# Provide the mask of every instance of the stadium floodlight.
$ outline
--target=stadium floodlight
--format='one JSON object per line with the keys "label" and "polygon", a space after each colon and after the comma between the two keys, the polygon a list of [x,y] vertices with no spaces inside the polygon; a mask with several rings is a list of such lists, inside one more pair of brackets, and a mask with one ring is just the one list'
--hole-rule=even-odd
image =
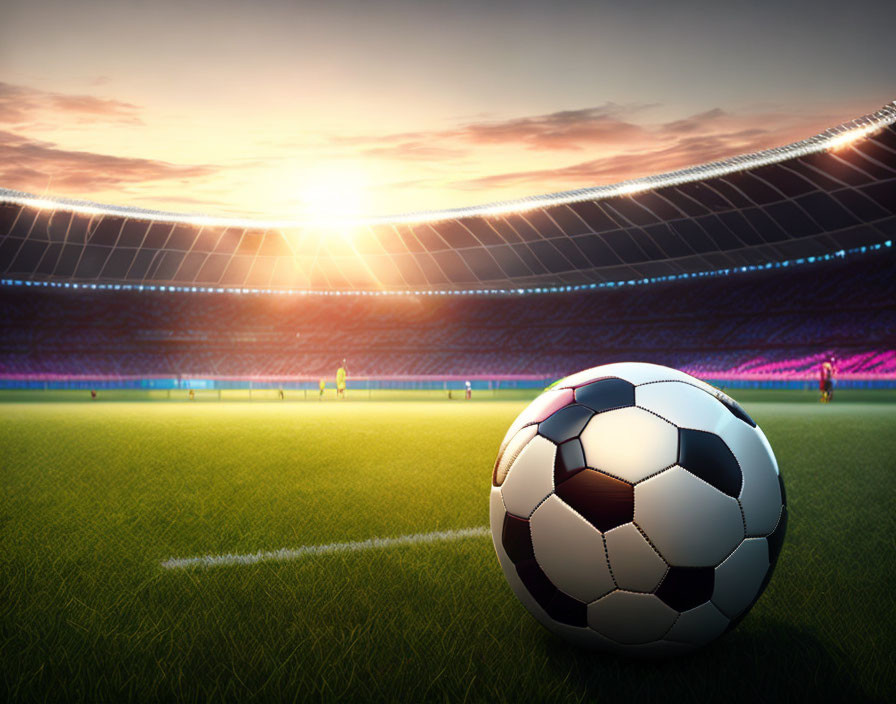
{"label": "stadium floodlight", "polygon": [[716,277],[769,269],[813,264],[838,258],[843,259],[850,255],[865,254],[893,247],[892,239],[879,243],[854,247],[820,255],[740,266],[733,269],[729,268],[688,272],[638,279],[598,282],[576,285],[506,289],[455,289],[354,291],[350,290],[319,290],[297,289],[281,290],[248,288],[196,287],[146,284],[119,284],[36,281],[16,279],[0,279],[0,285],[20,287],[50,287],[98,290],[124,290],[179,293],[196,292],[226,294],[269,294],[312,296],[456,296],[471,296],[520,295],[562,293],[629,286],[636,286],[695,278]]}
{"label": "stadium floodlight", "polygon": [[846,131],[829,139],[827,145],[827,149],[832,150],[836,150],[847,146],[861,139],[866,137],[879,128],[876,124],[871,124],[866,126]]}
{"label": "stadium floodlight", "polygon": [[651,188],[644,183],[637,181],[632,181],[630,182],[623,182],[617,186],[617,195],[631,195]]}

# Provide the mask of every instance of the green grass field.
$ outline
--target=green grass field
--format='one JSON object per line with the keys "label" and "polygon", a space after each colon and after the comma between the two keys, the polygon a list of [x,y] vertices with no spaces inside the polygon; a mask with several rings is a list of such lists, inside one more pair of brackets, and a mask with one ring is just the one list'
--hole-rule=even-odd
{"label": "green grass field", "polygon": [[738,629],[697,654],[669,661],[633,661],[574,649],[542,629],[517,601],[504,580],[489,538],[310,556],[295,561],[179,570],[162,569],[165,558],[256,551],[487,525],[490,468],[499,442],[525,400],[479,402],[253,403],[22,403],[6,394],[0,402],[2,679],[5,701],[269,701],[658,701],[885,701],[896,691],[894,577],[896,408],[891,395],[844,394],[842,404],[801,403],[815,394],[735,393],[764,429],[777,453],[788,491],[790,519],[786,543],[770,587]]}

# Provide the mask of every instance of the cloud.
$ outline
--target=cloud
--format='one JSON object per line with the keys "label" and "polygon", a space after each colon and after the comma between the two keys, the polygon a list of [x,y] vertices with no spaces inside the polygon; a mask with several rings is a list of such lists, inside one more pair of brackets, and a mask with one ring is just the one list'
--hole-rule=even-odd
{"label": "cloud", "polygon": [[[529,150],[546,151],[579,151],[601,145],[630,143],[649,138],[649,134],[642,126],[631,121],[631,117],[655,105],[619,105],[612,102],[599,106],[500,120],[482,120],[463,123],[454,128],[438,130],[379,134],[339,135],[330,138],[330,144],[343,147],[362,147],[367,155],[400,159],[439,158],[438,147],[449,156],[460,156],[468,148],[492,145],[519,146]],[[425,157],[426,149],[432,150],[433,157]]]}
{"label": "cloud", "polygon": [[680,169],[786,144],[811,135],[828,123],[814,115],[803,116],[786,114],[748,115],[736,116],[716,108],[678,121],[645,128],[650,137],[644,144],[607,153],[603,156],[558,167],[496,173],[453,182],[452,187],[467,191],[487,189],[522,189],[539,193],[611,183]]}
{"label": "cloud", "polygon": [[378,183],[371,186],[371,190],[382,192],[397,192],[406,191],[412,189],[421,189],[440,188],[445,186],[444,181],[436,178],[414,178],[405,180]]}
{"label": "cloud", "polygon": [[419,141],[406,141],[395,144],[362,149],[360,153],[366,157],[405,161],[421,160],[426,161],[445,161],[457,159],[462,157],[468,152],[465,150],[440,146]]}
{"label": "cloud", "polygon": [[30,192],[73,192],[77,194],[87,194],[94,191],[156,181],[169,180],[184,181],[208,176],[217,172],[220,168],[210,165],[180,165],[158,160],[119,157],[89,152],[65,150],[50,142],[33,140],[8,131],[0,131],[0,183],[7,187]]}
{"label": "cloud", "polygon": [[[153,158],[129,158],[68,148],[62,127],[72,123],[96,124],[90,129],[141,132],[130,128],[141,120],[140,108],[132,103],[89,95],[56,93],[0,82],[0,185],[29,192],[66,194],[91,199],[140,198],[145,206],[167,209],[175,205],[201,210],[271,216],[295,211],[290,188],[262,188],[272,173],[287,173],[320,163],[350,159],[362,162],[378,179],[369,185],[373,212],[419,210],[506,199],[610,183],[670,171],[788,143],[813,134],[840,121],[846,114],[831,115],[805,105],[791,111],[766,106],[762,111],[718,106],[673,120],[659,121],[657,105],[612,103],[504,119],[474,114],[437,129],[399,132],[300,133],[281,143],[278,132],[230,151],[225,143],[217,164],[179,164]],[[50,121],[55,131],[44,131]]]}
{"label": "cloud", "polygon": [[[655,104],[625,105],[609,104],[502,120],[478,120],[439,130],[386,134],[342,135],[331,138],[330,143],[344,149],[352,149],[364,156],[399,161],[424,161],[448,163],[464,157],[465,169],[477,168],[480,174],[431,186],[464,190],[489,189],[513,190],[507,198],[523,193],[543,192],[608,183],[669,171],[785,144],[810,135],[836,122],[835,118],[811,110],[795,111],[735,112],[717,107],[668,122],[651,122],[645,119],[648,110],[659,106]],[[540,152],[539,160],[571,152],[589,152],[589,159],[547,168],[487,173],[488,167],[495,163],[488,150],[492,147]]]}
{"label": "cloud", "polygon": [[21,125],[50,112],[57,117],[61,115],[67,119],[78,118],[130,124],[142,124],[138,114],[139,108],[131,103],[88,95],[68,94],[44,91],[28,87],[0,82],[0,124]]}
{"label": "cloud", "polygon": [[580,150],[599,145],[629,143],[649,136],[643,127],[625,118],[650,106],[620,106],[613,103],[608,103],[601,106],[570,110],[500,121],[475,122],[463,126],[452,133],[453,137],[472,144],[514,144],[535,150]]}
{"label": "cloud", "polygon": [[706,126],[728,116],[727,113],[720,108],[716,108],[679,120],[666,123],[662,126],[664,132],[672,134],[692,133],[706,128]]}

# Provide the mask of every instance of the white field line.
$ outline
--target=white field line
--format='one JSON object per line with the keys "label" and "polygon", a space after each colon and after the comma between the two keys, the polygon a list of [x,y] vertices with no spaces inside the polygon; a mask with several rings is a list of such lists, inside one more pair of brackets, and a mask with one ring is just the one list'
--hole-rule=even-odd
{"label": "white field line", "polygon": [[457,540],[488,535],[490,531],[487,526],[471,528],[430,532],[383,538],[372,538],[367,540],[304,546],[244,554],[209,555],[184,558],[170,558],[160,563],[164,569],[205,568],[234,565],[248,565],[265,562],[279,562],[299,559],[311,555],[350,552]]}

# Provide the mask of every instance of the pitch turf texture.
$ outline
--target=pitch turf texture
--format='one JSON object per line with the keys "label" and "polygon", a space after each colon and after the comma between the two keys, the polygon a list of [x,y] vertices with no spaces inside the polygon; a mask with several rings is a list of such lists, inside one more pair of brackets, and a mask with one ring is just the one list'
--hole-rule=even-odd
{"label": "pitch turf texture", "polygon": [[545,631],[525,610],[507,587],[488,537],[317,555],[286,562],[166,571],[160,564],[166,558],[267,550],[487,525],[489,477],[497,445],[523,401],[318,403],[0,403],[0,471],[2,475],[2,678],[5,701],[231,700],[578,701],[883,701],[896,690],[894,580],[896,404],[854,395],[830,406],[793,400],[815,395],[739,394],[775,448],[786,482],[790,512],[787,538],[772,584],[738,629],[695,655],[668,661],[633,661],[575,649]]}

